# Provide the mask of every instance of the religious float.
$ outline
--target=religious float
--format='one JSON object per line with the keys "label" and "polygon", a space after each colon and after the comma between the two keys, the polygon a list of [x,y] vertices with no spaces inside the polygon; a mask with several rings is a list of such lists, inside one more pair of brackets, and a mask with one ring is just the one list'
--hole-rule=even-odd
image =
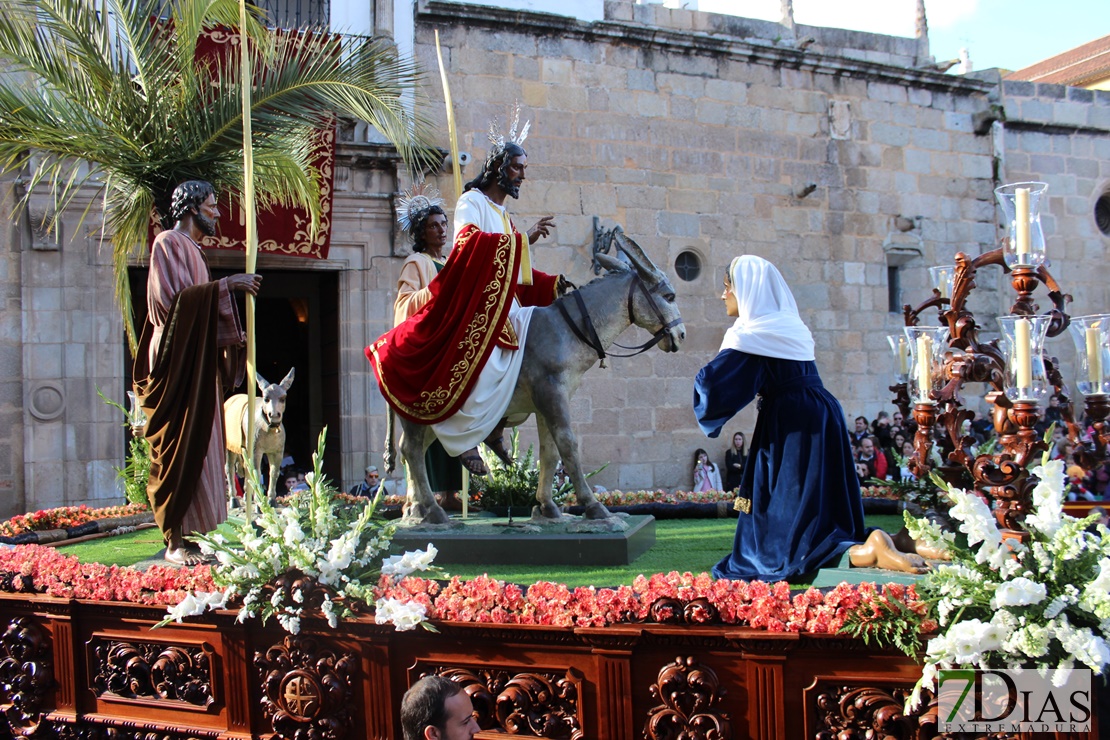
{"label": "religious float", "polygon": [[[370,519],[371,506],[343,516],[332,504],[317,465],[309,493],[278,510],[262,499],[255,525],[242,527],[239,543],[207,539],[219,564],[179,570],[89,566],[35,545],[0,551],[0,709],[14,736],[185,740],[189,738],[398,738],[400,697],[421,675],[442,674],[466,687],[485,737],[712,739],[932,738],[941,735],[937,701],[930,690],[937,669],[974,666],[1102,669],[1109,659],[1102,626],[1110,620],[1110,557],[1102,530],[1064,515],[1061,466],[1039,458],[1046,445],[1033,433],[1039,401],[1062,388],[1056,361],[1043,359],[1041,339],[1074,324],[1080,377],[1094,434],[1087,442],[1066,408],[1071,433],[1090,460],[1105,461],[1110,329],[1104,316],[1069,319],[1058,287],[1036,255],[1035,183],[1003,187],[1001,197],[1017,200],[1014,235],[1001,249],[973,259],[960,255],[947,278],[940,269],[934,299],[906,312],[907,333],[892,340],[901,382],[893,389],[918,422],[916,470],[949,479],[962,467],[997,502],[992,511],[980,496],[945,484],[961,540],[923,520],[909,522],[917,537],[948,544],[954,561],[940,565],[915,586],[860,584],[791,592],[788,585],[715,581],[707,575],[660,574],[617,588],[575,588],[542,581],[525,588],[487,578],[435,580],[432,550],[383,558],[393,525]],[[1019,297],[1003,327],[1006,350],[980,339],[964,301],[979,268],[990,263],[1011,271]],[[961,430],[965,414],[958,391],[966,381],[989,383],[998,448],[976,455]],[[1029,296],[1039,281],[1047,284],[1054,309],[1041,318]],[[937,305],[947,330],[917,326],[922,309]],[[1100,736],[1092,698],[1088,730],[1041,736],[1079,739]],[[937,422],[946,430],[940,465],[929,464]]]}

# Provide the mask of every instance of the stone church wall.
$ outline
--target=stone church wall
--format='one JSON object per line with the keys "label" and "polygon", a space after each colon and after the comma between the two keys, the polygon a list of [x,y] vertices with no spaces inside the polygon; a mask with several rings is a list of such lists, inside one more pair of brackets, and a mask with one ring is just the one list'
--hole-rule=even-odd
{"label": "stone church wall", "polygon": [[[597,479],[604,486],[626,488],[688,486],[693,448],[706,447],[720,459],[727,441],[707,441],[698,431],[690,407],[693,376],[715,354],[729,321],[719,298],[726,265],[736,253],[756,253],[779,264],[817,341],[817,361],[826,383],[851,415],[891,408],[885,334],[900,331],[902,315],[888,310],[888,267],[897,267],[904,302],[924,299],[927,267],[952,261],[957,250],[978,252],[994,246],[993,157],[990,133],[977,133],[974,122],[990,114],[990,83],[914,69],[915,40],[872,37],[873,54],[858,53],[860,35],[834,31],[803,49],[772,36],[767,24],[622,2],[607,2],[607,22],[595,23],[428,1],[417,14],[417,56],[429,70],[436,69],[433,29],[439,29],[452,86],[461,146],[475,158],[463,177],[472,177],[486,150],[485,129],[492,115],[502,119],[517,99],[534,127],[527,144],[531,162],[519,202],[511,204],[521,223],[550,212],[558,218],[554,240],[534,251],[541,270],[565,272],[575,281],[589,280],[593,220],[622,225],[673,278],[689,335],[678,356],[654,352],[589,372],[579,393],[575,419],[588,467],[613,462]],[[675,259],[689,249],[703,264],[700,276],[688,282],[674,276]],[[725,429],[752,432],[755,414],[751,407]],[[439,89],[431,84],[427,91],[438,103]],[[453,187],[445,176],[439,185],[447,193]],[[430,109],[443,123],[442,107]]]}
{"label": "stone church wall", "polygon": [[[989,73],[962,77],[918,69],[928,58],[921,41],[740,19],[616,0],[605,3],[605,20],[588,23],[554,15],[422,0],[415,9],[417,57],[429,73],[420,97],[440,131],[437,144],[448,146],[432,31],[439,29],[454,95],[461,148],[472,156],[463,179],[474,177],[488,146],[485,134],[490,117],[504,118],[515,100],[533,122],[528,179],[512,212],[525,228],[540,215],[555,214],[557,229],[533,252],[538,268],[588,282],[595,217],[604,228],[619,224],[667,271],[678,292],[689,335],[682,352],[614,360],[587,373],[571,412],[588,468],[612,464],[592,481],[610,488],[689,487],[693,448],[705,447],[720,461],[728,439],[706,440],[697,430],[689,405],[696,369],[713,356],[729,323],[719,298],[725,267],[736,253],[757,253],[780,265],[816,337],[818,367],[849,416],[891,408],[886,334],[901,331],[901,312],[891,310],[892,278],[902,290],[893,303],[918,302],[926,296],[927,268],[995,247],[1000,233],[992,190],[998,183],[1040,178],[1051,185],[1044,220],[1054,274],[1074,297],[1073,314],[1097,313],[1110,307],[1105,256],[1108,239],[1094,223],[1094,205],[1110,188],[1110,93],[999,81]],[[16,213],[0,240],[0,516],[62,504],[120,502],[112,468],[123,459],[123,433],[117,413],[96,399],[96,388],[122,389],[125,357],[121,323],[112,298],[110,257],[102,251],[95,207],[80,230],[67,214],[59,238],[35,230],[35,214]],[[389,327],[397,273],[408,248],[394,230],[392,200],[399,187],[393,158],[361,136],[346,139],[337,159],[332,244],[328,261],[307,268],[339,272],[340,408],[344,488],[358,480],[362,466],[382,455],[385,407],[361,349]],[[972,306],[979,317],[1008,311],[1011,291],[1004,275],[984,272]],[[683,251],[698,256],[702,272],[690,280],[679,279],[673,265]],[[753,431],[755,407],[742,412],[724,431]],[[12,213],[14,179],[0,181],[0,208]],[[449,171],[433,176],[450,203],[455,197]],[[1068,362],[1071,343],[1061,337],[1048,346]],[[626,345],[646,338],[637,328],[620,339]]]}

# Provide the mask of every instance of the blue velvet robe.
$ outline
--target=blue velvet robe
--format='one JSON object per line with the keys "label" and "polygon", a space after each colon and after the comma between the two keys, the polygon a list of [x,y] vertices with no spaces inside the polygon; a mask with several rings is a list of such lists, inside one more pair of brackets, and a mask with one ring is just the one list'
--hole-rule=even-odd
{"label": "blue velvet robe", "polygon": [[768,358],[726,348],[699,372],[695,380],[694,409],[700,427],[709,437],[717,437],[725,423],[759,394],[761,399],[756,426],[751,440],[738,496],[750,500],[750,513],[740,512],[732,551],[712,571],[718,579],[778,581],[797,577],[823,566],[841,555],[848,547],[865,539],[862,502],[841,405],[822,385],[814,362]]}

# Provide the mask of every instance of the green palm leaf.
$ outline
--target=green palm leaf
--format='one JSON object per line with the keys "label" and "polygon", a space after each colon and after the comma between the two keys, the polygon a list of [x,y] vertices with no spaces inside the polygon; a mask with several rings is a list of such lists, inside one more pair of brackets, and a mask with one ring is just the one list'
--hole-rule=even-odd
{"label": "green palm leaf", "polygon": [[[243,186],[243,119],[241,100],[243,82],[237,60],[196,59],[203,33],[239,27],[239,0],[26,0],[5,4],[0,16],[0,63],[13,73],[0,78],[0,172],[22,171],[27,195],[39,187],[51,195],[55,215],[63,212],[84,187],[96,187],[112,242],[117,297],[133,350],[135,338],[126,268],[129,258],[145,245],[151,213],[165,214],[172,188],[185,179],[208,179],[220,190],[240,194]],[[256,193],[260,208],[276,205],[303,207],[311,217],[310,232],[319,229],[321,181],[312,164],[313,129],[331,123],[335,114],[368,121],[389,139],[412,168],[428,167],[437,157],[426,134],[430,127],[423,115],[406,107],[405,97],[421,83],[421,74],[412,61],[400,58],[389,41],[300,29],[272,31],[255,12],[243,31],[257,60],[251,87]]]}

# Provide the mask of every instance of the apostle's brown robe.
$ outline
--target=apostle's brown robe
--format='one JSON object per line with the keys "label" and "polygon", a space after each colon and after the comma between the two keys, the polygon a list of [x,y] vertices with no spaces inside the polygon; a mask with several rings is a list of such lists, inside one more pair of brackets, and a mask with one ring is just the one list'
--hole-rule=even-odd
{"label": "apostle's brown robe", "polygon": [[148,288],[148,317],[135,359],[133,375],[140,404],[148,419],[145,434],[151,445],[151,471],[147,490],[157,523],[164,535],[179,526],[183,535],[210,531],[227,518],[224,475],[223,391],[239,385],[243,376],[242,354],[234,351],[245,340],[226,280],[213,281],[200,248],[185,233],[169,230],[157,235],[152,249]]}

